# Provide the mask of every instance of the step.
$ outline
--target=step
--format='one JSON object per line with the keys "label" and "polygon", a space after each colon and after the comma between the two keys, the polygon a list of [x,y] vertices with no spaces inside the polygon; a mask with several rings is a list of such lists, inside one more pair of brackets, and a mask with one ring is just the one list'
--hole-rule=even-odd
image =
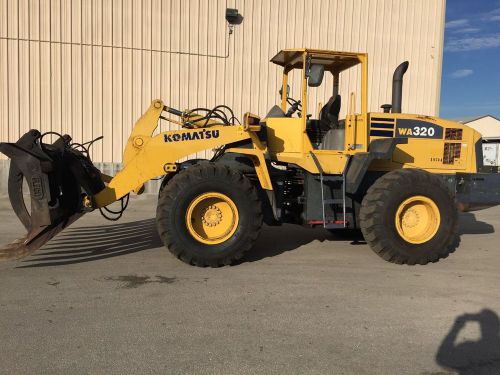
{"label": "step", "polygon": [[[327,220],[327,224],[324,225],[325,228],[341,228],[345,227],[348,223],[347,221],[341,220],[335,220],[331,219],[333,220]],[[323,220],[311,220],[307,222],[310,225],[322,225],[324,224]]]}
{"label": "step", "polygon": [[345,228],[346,226],[346,224],[344,223],[340,224],[326,224],[324,227],[324,228],[329,229],[334,229]]}

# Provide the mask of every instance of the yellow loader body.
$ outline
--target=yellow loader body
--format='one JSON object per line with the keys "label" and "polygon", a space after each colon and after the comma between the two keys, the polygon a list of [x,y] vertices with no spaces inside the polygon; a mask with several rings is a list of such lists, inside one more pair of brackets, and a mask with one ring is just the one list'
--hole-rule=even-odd
{"label": "yellow loader body", "polygon": [[[121,216],[127,205],[129,193],[141,194],[147,181],[160,176],[163,180],[159,196],[157,223],[160,236],[171,252],[185,262],[202,266],[221,266],[241,258],[254,242],[263,221],[270,225],[290,223],[332,230],[361,230],[370,246],[382,257],[390,262],[412,264],[433,262],[445,257],[455,249],[457,233],[457,209],[477,209],[500,203],[500,174],[486,172],[482,166],[481,135],[463,124],[430,116],[401,113],[403,75],[409,67],[406,61],[394,71],[392,103],[383,105],[383,112],[368,112],[368,56],[363,53],[341,52],[310,49],[289,49],[280,52],[270,60],[283,69],[281,101],[262,118],[247,112],[241,124],[230,108],[223,105],[182,111],[167,106],[159,99],[153,101],[148,109],[135,124],[124,151],[122,170],[114,176],[106,176],[96,169],[90,159],[88,149],[92,143],[74,144],[69,136],[62,135],[52,144],[43,143],[44,135],[35,130],[28,132],[17,143],[0,143],[0,150],[12,159],[9,183],[9,193],[14,211],[28,231],[27,237],[0,250],[0,258],[8,259],[28,255],[84,214],[95,209]],[[339,94],[340,77],[345,71],[359,66],[359,93],[352,92],[347,101],[345,118],[340,118],[341,98]],[[333,79],[332,96],[327,103],[309,103],[311,91],[322,84],[324,74],[331,74]],[[297,100],[291,96],[288,88],[289,72],[299,69],[301,89]],[[181,160],[203,150],[215,150],[211,160]],[[179,125],[178,129],[153,135],[161,120]],[[22,181],[27,180],[31,195],[31,213],[22,199]],[[106,206],[121,201],[121,208],[117,213]],[[317,114],[308,113],[311,107],[319,109]]]}

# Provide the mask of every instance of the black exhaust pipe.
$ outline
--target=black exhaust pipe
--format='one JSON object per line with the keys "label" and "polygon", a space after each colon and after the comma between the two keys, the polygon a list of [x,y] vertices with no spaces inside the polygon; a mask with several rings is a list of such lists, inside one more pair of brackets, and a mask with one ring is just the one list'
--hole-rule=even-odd
{"label": "black exhaust pipe", "polygon": [[407,70],[409,65],[409,61],[405,61],[398,66],[395,70],[393,76],[392,99],[392,113],[402,113],[402,95],[403,77]]}

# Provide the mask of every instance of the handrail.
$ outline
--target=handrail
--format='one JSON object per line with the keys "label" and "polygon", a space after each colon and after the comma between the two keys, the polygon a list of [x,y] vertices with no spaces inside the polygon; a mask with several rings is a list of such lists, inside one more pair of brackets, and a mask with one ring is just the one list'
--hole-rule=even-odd
{"label": "handrail", "polygon": [[355,118],[356,104],[356,100],[355,93],[351,92],[350,96],[350,100],[348,113],[349,119],[349,127],[351,128],[350,135],[350,146],[348,147],[348,151],[350,151],[355,150],[356,136],[357,126]]}

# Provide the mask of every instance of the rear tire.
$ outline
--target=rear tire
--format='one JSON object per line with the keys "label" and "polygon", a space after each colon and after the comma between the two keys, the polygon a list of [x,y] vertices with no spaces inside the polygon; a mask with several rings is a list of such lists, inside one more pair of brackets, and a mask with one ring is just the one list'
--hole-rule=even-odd
{"label": "rear tire", "polygon": [[157,225],[160,237],[169,251],[186,263],[202,267],[206,266],[217,267],[230,264],[239,259],[252,247],[258,236],[262,223],[261,205],[255,188],[249,180],[239,172],[226,167],[212,163],[202,163],[185,169],[171,179],[160,194],[157,210]]}
{"label": "rear tire", "polygon": [[412,265],[417,264],[422,265],[445,258],[456,249],[459,243],[458,228],[458,213],[453,196],[441,178],[425,171],[416,169],[401,169],[387,173],[381,177],[368,189],[367,193],[363,199],[360,211],[360,226],[365,239],[375,253],[389,262]]}

